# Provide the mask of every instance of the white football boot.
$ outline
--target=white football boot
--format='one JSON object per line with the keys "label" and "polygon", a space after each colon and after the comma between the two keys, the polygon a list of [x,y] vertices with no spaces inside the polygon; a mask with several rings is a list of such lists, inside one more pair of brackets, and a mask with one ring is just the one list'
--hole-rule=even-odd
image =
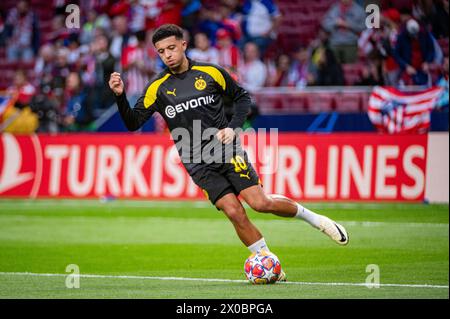
{"label": "white football boot", "polygon": [[330,218],[323,216],[320,223],[319,230],[326,234],[327,235],[333,240],[340,245],[347,245],[349,240],[349,237],[344,227],[330,219]]}

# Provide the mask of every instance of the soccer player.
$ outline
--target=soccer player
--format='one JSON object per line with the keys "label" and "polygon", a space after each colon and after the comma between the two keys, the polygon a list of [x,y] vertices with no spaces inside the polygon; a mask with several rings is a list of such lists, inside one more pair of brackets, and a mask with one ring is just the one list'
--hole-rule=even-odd
{"label": "soccer player", "polygon": [[[165,24],[154,31],[152,41],[160,57],[167,68],[150,82],[132,109],[128,103],[123,83],[119,73],[115,72],[110,75],[109,85],[115,95],[120,114],[127,128],[131,131],[139,129],[155,112],[159,112],[166,121],[178,150],[183,164],[193,180],[202,190],[216,208],[224,212],[233,225],[239,237],[252,253],[269,249],[261,233],[249,219],[243,206],[237,196],[240,195],[247,204],[257,212],[270,213],[283,217],[302,219],[321,231],[340,245],[346,245],[349,239],[345,228],[327,217],[315,213],[283,195],[269,195],[264,192],[257,173],[249,162],[246,152],[242,150],[240,140],[235,131],[242,126],[249,111],[251,100],[249,94],[233,80],[231,76],[222,68],[213,64],[196,62],[187,58],[185,52],[188,44],[183,39],[183,30],[174,24]],[[224,96],[233,101],[235,111],[230,121],[226,120],[223,102]],[[201,132],[202,139],[195,138],[196,130]],[[210,159],[211,150],[215,161]],[[286,279],[283,272],[280,280]]]}

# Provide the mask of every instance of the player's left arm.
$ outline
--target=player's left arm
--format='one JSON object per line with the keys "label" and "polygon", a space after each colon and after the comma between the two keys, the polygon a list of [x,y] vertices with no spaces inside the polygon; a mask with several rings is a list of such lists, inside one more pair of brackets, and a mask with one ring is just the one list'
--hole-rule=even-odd
{"label": "player's left arm", "polygon": [[234,129],[242,127],[247,117],[250,112],[252,101],[249,93],[236,82],[226,70],[220,69],[221,72],[225,80],[225,84],[224,95],[226,95],[232,99],[234,108],[234,112],[232,117],[227,127]]}
{"label": "player's left arm", "polygon": [[250,112],[252,102],[249,93],[236,82],[226,70],[219,68],[219,70],[223,76],[224,80],[224,88],[222,85],[223,94],[231,98],[233,103],[234,108],[234,112],[232,117],[229,123],[227,128],[223,129],[218,132],[217,137],[222,143],[227,144],[231,143],[234,139],[235,135],[235,129],[242,127],[247,117]]}

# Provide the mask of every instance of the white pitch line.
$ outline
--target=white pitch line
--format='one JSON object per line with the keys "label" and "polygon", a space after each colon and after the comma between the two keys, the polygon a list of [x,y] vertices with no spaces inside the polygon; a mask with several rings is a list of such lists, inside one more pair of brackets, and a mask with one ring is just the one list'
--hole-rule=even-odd
{"label": "white pitch line", "polygon": [[[172,277],[142,276],[114,275],[104,275],[84,274],[80,274],[79,278],[96,278],[119,279],[133,279],[156,280],[190,281],[215,282],[242,283],[248,283],[248,280],[233,280],[229,279],[207,278]],[[281,282],[277,284],[306,285],[333,286],[358,286],[369,287],[371,284],[361,283],[337,283],[315,282],[291,282]],[[416,288],[426,288],[449,289],[449,286],[443,285],[415,284],[380,284],[379,287],[393,287]],[[0,275],[23,276],[52,277],[66,277],[71,274],[60,274],[20,272],[0,272]]]}
{"label": "white pitch line", "polygon": [[[8,208],[22,208],[28,206],[34,207],[38,206],[53,207],[51,206],[62,207],[60,206],[80,208],[80,206],[84,207],[102,207],[121,208],[125,207],[140,208],[166,207],[175,208],[184,207],[191,204],[197,208],[214,208],[208,201],[188,200],[184,201],[178,200],[173,201],[155,200],[131,200],[121,199],[105,200],[92,198],[86,199],[59,199],[55,200],[47,199],[40,199],[36,200],[32,199],[14,200],[0,198],[0,206]],[[360,208],[364,210],[382,210],[388,204],[394,205],[399,210],[423,209],[424,204],[416,203],[412,203],[407,205],[391,203],[357,203],[345,202],[341,203],[335,202],[309,202],[304,205],[317,209],[340,209],[344,210]],[[248,205],[244,203],[244,207],[248,208]]]}

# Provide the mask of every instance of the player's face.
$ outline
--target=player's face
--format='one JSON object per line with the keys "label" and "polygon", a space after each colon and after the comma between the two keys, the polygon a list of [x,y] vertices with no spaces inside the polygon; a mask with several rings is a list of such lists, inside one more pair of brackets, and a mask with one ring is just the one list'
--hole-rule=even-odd
{"label": "player's face", "polygon": [[186,41],[178,39],[174,36],[169,37],[158,41],[155,45],[156,49],[160,57],[165,65],[171,69],[175,69],[180,66],[184,59],[187,46]]}

